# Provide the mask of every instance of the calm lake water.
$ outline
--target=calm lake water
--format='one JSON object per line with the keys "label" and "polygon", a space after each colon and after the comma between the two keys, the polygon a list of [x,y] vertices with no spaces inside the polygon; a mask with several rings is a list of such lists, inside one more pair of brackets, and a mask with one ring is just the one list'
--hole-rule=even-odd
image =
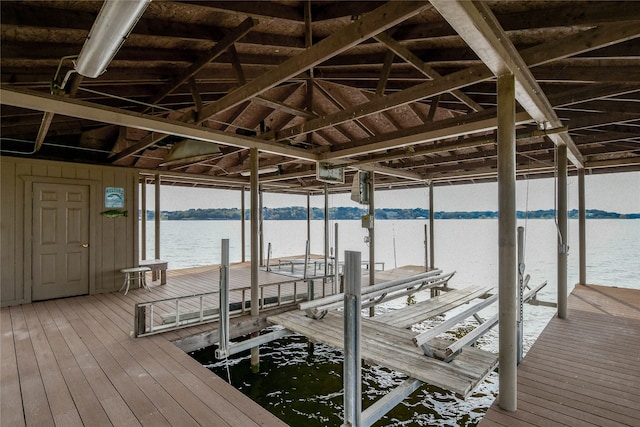
{"label": "calm lake water", "polygon": [[[213,356],[214,347],[197,351],[191,355],[249,396],[292,426],[336,426],[341,424],[342,406],[342,353],[325,345],[316,345],[313,354],[308,353],[305,337],[293,336],[261,347],[261,373],[250,373],[248,355],[241,354],[228,361],[217,361]],[[492,220],[441,220],[435,222],[435,254],[436,266],[446,271],[457,271],[450,283],[453,288],[474,284],[497,286],[498,221]],[[640,220],[603,220],[587,220],[587,279],[589,283],[640,289]],[[463,400],[435,388],[424,386],[378,422],[375,426],[475,426],[493,401],[497,392],[497,373],[489,376],[470,398]],[[168,260],[170,269],[220,263],[220,238],[230,238],[231,262],[241,260],[240,223],[235,221],[161,221],[162,258]],[[424,220],[385,221],[377,220],[376,225],[376,261],[384,261],[386,269],[409,264],[424,265]],[[533,285],[548,280],[548,285],[539,295],[539,300],[556,301],[556,227],[553,220],[521,220],[518,225],[526,226],[525,264]],[[306,236],[306,221],[264,221],[265,247],[271,241],[273,258],[304,254]],[[367,406],[407,379],[403,375],[383,368],[363,366],[363,407]],[[552,308],[526,305],[524,316],[524,346],[527,351],[556,310]],[[357,221],[339,221],[339,251],[354,250],[362,252],[362,259],[368,259],[368,248],[364,240],[366,233]],[[568,284],[571,289],[578,279],[578,221],[569,220],[569,241]],[[312,221],[311,252],[321,254],[323,250],[323,221]],[[493,329],[478,342],[480,348],[497,352],[497,330]],[[153,238],[153,223],[148,223],[148,256],[152,258]],[[331,246],[334,245],[334,221],[331,221]],[[435,320],[417,327],[429,327]],[[250,252],[247,245],[247,260]]]}

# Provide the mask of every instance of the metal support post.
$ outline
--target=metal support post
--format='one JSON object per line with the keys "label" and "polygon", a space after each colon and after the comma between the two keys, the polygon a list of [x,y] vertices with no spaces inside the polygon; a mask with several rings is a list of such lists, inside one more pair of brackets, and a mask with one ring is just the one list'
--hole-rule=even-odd
{"label": "metal support post", "polygon": [[245,211],[245,189],[244,185],[241,189],[241,259],[243,263],[246,262],[246,242]]}
{"label": "metal support post", "polygon": [[307,193],[307,241],[310,241],[311,233],[311,208],[310,197],[310,193]]}
{"label": "metal support post", "polygon": [[498,75],[498,127],[497,131],[499,222],[499,327],[499,407],[507,411],[517,411],[517,312],[516,227],[515,120],[515,83],[513,74]]}
{"label": "metal support post", "polygon": [[[250,192],[251,204],[250,208],[251,226],[251,236],[250,240],[251,244],[251,315],[257,317],[259,314],[259,290],[258,281],[259,253],[258,249],[259,241],[258,218],[259,220],[258,158],[259,153],[257,148],[250,148],[250,164],[251,168],[250,185]],[[255,372],[259,371],[259,347],[255,347],[251,349],[251,369]]]}
{"label": "metal support post", "polygon": [[430,238],[429,243],[429,269],[431,270],[435,269],[435,258],[434,219],[434,192],[433,190],[434,186],[432,180],[429,185],[429,234]]}
{"label": "metal support post", "polygon": [[338,232],[339,226],[337,222],[334,225],[335,230],[334,231],[334,272],[333,270],[334,276],[332,290],[332,294],[335,294],[339,292],[338,284],[340,275],[339,272],[339,240],[338,238],[339,234]]}
{"label": "metal support post", "polygon": [[323,289],[325,289],[327,278],[326,280],[327,274],[329,253],[329,249],[330,245],[329,240],[329,209],[328,188],[328,184],[324,182],[324,264],[323,285]]}
{"label": "metal support post", "polygon": [[[306,242],[305,251],[303,273],[303,277],[305,280],[308,276],[308,267],[310,252],[310,243],[308,239]],[[293,268],[294,264],[292,264],[292,271],[293,273]]]}
{"label": "metal support post", "polygon": [[361,368],[360,345],[361,303],[361,253],[352,251],[345,251],[345,282],[344,305],[344,346],[345,350],[344,357],[343,379],[344,387],[344,426],[359,427],[361,418]]}
{"label": "metal support post", "polygon": [[[375,174],[372,170],[369,174],[368,186],[369,184],[369,214],[371,223],[369,230],[369,285],[371,286],[375,285]],[[374,318],[375,312],[375,307],[371,306],[369,310],[369,316]]]}
{"label": "metal support post", "polygon": [[586,273],[586,214],[585,191],[585,173],[584,169],[578,169],[578,175],[579,223],[579,284],[587,284]]}
{"label": "metal support post", "polygon": [[424,226],[424,246],[425,260],[424,258],[425,264],[425,271],[429,271],[429,260],[428,239],[428,227],[426,223]]}
{"label": "metal support post", "polygon": [[141,218],[141,259],[146,260],[147,251],[146,247],[147,235],[147,229],[146,231],[147,223],[147,182],[146,178],[142,178],[141,195],[141,205],[142,209]]}
{"label": "metal support post", "polygon": [[267,248],[267,256],[266,267],[266,271],[269,272],[270,270],[270,261],[271,253],[272,249],[271,242],[269,242]]}
{"label": "metal support post", "polygon": [[160,175],[156,173],[155,178],[155,239],[155,259],[161,259],[160,248],[160,222],[161,218],[160,193]]}
{"label": "metal support post", "polygon": [[222,358],[228,356],[229,342],[229,239],[221,239],[221,261],[219,279],[219,346],[215,357]]}
{"label": "metal support post", "polygon": [[517,352],[517,362],[519,365],[523,357],[523,315],[524,293],[524,274],[525,270],[524,255],[524,227],[517,227],[517,244],[518,286],[518,313],[517,336],[518,343]]}
{"label": "metal support post", "polygon": [[263,204],[263,193],[261,189],[259,189],[259,252],[260,266],[264,266],[264,233],[263,229],[264,225]]}
{"label": "metal support post", "polygon": [[567,149],[566,145],[559,145],[557,148],[557,172],[558,176],[557,183],[557,216],[558,238],[557,268],[558,304],[558,317],[565,320],[568,316],[567,309],[568,298],[567,285],[567,260],[569,248],[567,238],[568,235],[567,230]]}

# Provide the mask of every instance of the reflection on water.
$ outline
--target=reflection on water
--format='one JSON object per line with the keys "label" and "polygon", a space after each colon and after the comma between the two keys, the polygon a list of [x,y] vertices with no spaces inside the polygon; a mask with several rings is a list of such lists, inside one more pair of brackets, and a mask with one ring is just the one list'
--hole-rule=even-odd
{"label": "reflection on water", "polygon": [[[309,352],[306,337],[293,335],[260,347],[261,358],[260,373],[252,374],[250,367],[250,354],[246,352],[226,361],[216,361],[214,355],[215,346],[190,353],[193,357],[221,377],[227,379],[230,373],[230,383],[259,404],[290,425],[310,427],[338,426],[342,424],[342,352],[326,345],[315,344],[313,354]],[[423,386],[379,421],[376,426],[475,426],[496,397],[497,388],[497,374],[491,374],[472,396],[463,400],[435,387]],[[362,376],[363,408],[367,407],[403,382],[407,376],[376,366],[363,365]]]}

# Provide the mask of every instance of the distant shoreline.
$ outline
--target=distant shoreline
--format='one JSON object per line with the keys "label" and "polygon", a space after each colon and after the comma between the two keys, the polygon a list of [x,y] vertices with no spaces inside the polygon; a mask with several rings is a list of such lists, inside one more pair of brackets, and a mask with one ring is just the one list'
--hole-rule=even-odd
{"label": "distant shoreline", "polygon": [[[241,220],[241,209],[233,208],[212,208],[210,209],[193,209],[177,211],[161,211],[161,219],[166,220]],[[404,220],[427,219],[429,215],[429,210],[420,208],[408,209],[382,208],[375,210],[375,218],[381,220]],[[263,220],[307,220],[307,214],[306,207],[298,207],[271,208],[263,207]],[[434,213],[434,219],[498,219],[498,211],[438,211]],[[329,216],[331,220],[360,220],[362,216],[367,214],[368,210],[355,207],[334,207],[329,209]],[[594,209],[588,209],[585,213],[587,219],[640,219],[640,213],[623,214]],[[523,211],[517,211],[517,219],[553,219],[556,213],[552,208],[547,210]],[[311,211],[311,220],[324,220],[324,214],[323,209],[313,207]],[[568,219],[578,219],[578,210],[573,209],[568,212]],[[147,211],[147,219],[154,219],[154,211]],[[249,219],[248,209],[245,213],[245,219]]]}

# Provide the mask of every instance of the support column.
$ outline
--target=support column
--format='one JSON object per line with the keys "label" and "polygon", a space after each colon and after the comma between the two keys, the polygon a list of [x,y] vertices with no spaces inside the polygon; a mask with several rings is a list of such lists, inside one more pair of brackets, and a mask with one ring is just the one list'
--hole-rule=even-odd
{"label": "support column", "polygon": [[142,209],[141,218],[141,259],[146,261],[146,250],[147,232],[146,228],[147,222],[147,188],[146,190],[147,182],[146,177],[142,178],[141,195],[141,205]]}
{"label": "support column", "polygon": [[264,266],[264,241],[263,226],[264,222],[263,207],[263,193],[261,189],[259,189],[259,254],[260,266]]}
{"label": "support column", "polygon": [[[251,235],[250,239],[251,247],[251,316],[258,316],[259,312],[259,285],[258,281],[259,253],[259,231],[258,227],[259,213],[259,209],[258,154],[258,148],[250,148],[250,167],[251,171],[250,180],[250,193],[251,203],[250,203]],[[259,347],[253,347],[251,350],[251,369],[256,373],[259,369]]]}
{"label": "support column", "polygon": [[558,317],[562,319],[566,319],[568,315],[567,310],[567,257],[568,253],[567,230],[567,149],[566,145],[559,145],[557,148],[557,172],[558,176],[557,183],[557,204],[558,242],[557,264],[558,308]]}
{"label": "support column", "polygon": [[310,197],[310,193],[307,193],[307,242],[310,242],[311,234],[311,210]]}
{"label": "support column", "polygon": [[429,186],[429,233],[430,237],[429,244],[429,269],[432,270],[435,268],[435,250],[434,227],[434,188],[433,181],[430,181]]}
{"label": "support column", "polygon": [[333,279],[332,294],[336,294],[340,292],[339,285],[339,276],[340,278],[339,271],[339,224],[336,222],[334,225],[334,252],[333,275]]}
{"label": "support column", "polygon": [[586,214],[585,191],[585,169],[578,169],[578,188],[579,196],[578,194],[579,220],[579,284],[587,284],[586,273]]}
{"label": "support column", "polygon": [[345,251],[345,269],[344,316],[344,365],[343,372],[344,400],[344,426],[357,427],[361,425],[361,403],[362,395],[360,344],[361,314],[361,253],[352,251]]}
{"label": "support column", "polygon": [[328,184],[324,182],[324,262],[323,287],[323,295],[325,290],[327,272],[328,268],[328,260],[330,248],[329,239],[329,212],[328,189]]}
{"label": "support column", "polygon": [[498,75],[498,127],[497,131],[499,222],[499,278],[499,394],[498,398],[500,408],[507,411],[517,411],[517,304],[516,213],[515,120],[515,86],[513,74]]}
{"label": "support column", "polygon": [[160,246],[160,218],[161,214],[160,201],[160,175],[156,173],[155,178],[155,239],[155,253],[154,255],[155,259],[161,259]]}
{"label": "support column", "polygon": [[243,263],[246,262],[246,238],[245,215],[245,189],[244,185],[241,189],[241,260]]}
{"label": "support column", "polygon": [[[369,174],[369,212],[371,224],[369,231],[369,285],[372,286],[375,284],[375,172],[371,171]],[[369,310],[369,316],[374,318],[375,310],[374,305]]]}

